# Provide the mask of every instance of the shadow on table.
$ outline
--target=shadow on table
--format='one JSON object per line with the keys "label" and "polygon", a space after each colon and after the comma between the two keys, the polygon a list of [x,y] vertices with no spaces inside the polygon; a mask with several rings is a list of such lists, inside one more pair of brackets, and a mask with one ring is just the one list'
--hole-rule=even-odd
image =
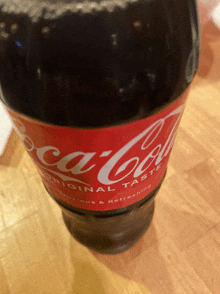
{"label": "shadow on table", "polygon": [[81,261],[79,261],[74,263],[75,271],[74,281],[73,288],[73,293],[77,293],[79,292],[74,292],[74,289],[80,291],[81,294],[94,293],[104,294],[108,293],[105,290],[104,286],[100,277],[96,272],[94,267],[93,266]]}
{"label": "shadow on table", "polygon": [[[153,222],[147,231],[137,244],[127,251],[120,254],[114,255],[105,255],[97,253],[91,250],[89,250],[96,258],[96,259],[109,268],[113,272],[118,274],[122,277],[134,282],[139,283],[145,286],[150,292],[150,294],[167,293],[174,293],[172,281],[171,280],[167,268],[162,256],[160,254],[159,246],[157,234]],[[153,253],[149,261],[148,257],[149,255],[149,250],[147,254],[144,253],[150,248],[150,246]],[[164,285],[160,284],[161,279],[164,280]],[[155,289],[156,280],[158,280],[158,285]]]}
{"label": "shadow on table", "polygon": [[[128,294],[132,294],[136,293],[141,294],[152,294],[152,292],[148,290],[148,287],[142,282],[137,282],[133,279],[129,279],[128,276],[113,270],[108,266],[107,266],[95,256],[92,252],[70,237],[70,262],[68,261],[72,268],[73,273],[71,278],[70,293],[91,294],[114,294],[112,293],[122,294],[126,293]],[[119,255],[114,256],[116,262],[120,260]]]}

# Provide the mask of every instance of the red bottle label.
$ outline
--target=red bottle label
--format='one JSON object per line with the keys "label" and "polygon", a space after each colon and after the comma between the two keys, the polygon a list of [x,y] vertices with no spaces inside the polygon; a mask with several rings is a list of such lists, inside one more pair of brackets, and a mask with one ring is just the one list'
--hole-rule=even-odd
{"label": "red bottle label", "polygon": [[50,192],[62,200],[74,207],[90,210],[103,211],[116,209],[128,206],[142,199],[158,186],[165,173],[169,157],[177,130],[183,112],[188,90],[179,100],[160,112],[144,119],[124,125],[95,129],[79,129],[68,127],[63,127],[46,124],[19,114],[11,110],[7,109],[13,121],[15,129],[29,154],[34,161],[45,185]]}

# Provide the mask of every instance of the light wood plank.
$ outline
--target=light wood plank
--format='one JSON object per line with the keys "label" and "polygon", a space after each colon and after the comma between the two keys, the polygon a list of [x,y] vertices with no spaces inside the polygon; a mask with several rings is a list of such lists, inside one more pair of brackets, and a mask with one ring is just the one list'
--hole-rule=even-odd
{"label": "light wood plank", "polygon": [[3,294],[10,294],[10,291],[8,283],[8,279],[6,277],[1,264],[0,262],[0,293]]}
{"label": "light wood plank", "polygon": [[205,201],[201,195],[188,184],[188,174],[186,173],[182,175],[176,175],[166,181],[166,185],[161,188],[160,194],[157,200],[157,206],[158,214],[160,211],[160,217],[158,218],[161,228],[162,226],[169,236],[180,250],[184,250],[194,242],[202,235],[220,221],[220,215],[215,212],[209,204]]}
{"label": "light wood plank", "polygon": [[214,212],[215,210],[220,216],[220,180],[219,182],[220,176],[220,162],[218,158],[217,157],[211,157],[196,166],[189,171],[188,170],[187,177],[188,175],[187,181],[201,196],[212,208]]}
{"label": "light wood plank", "polygon": [[174,169],[176,173],[180,174],[181,173],[190,169],[204,160],[207,156],[207,152],[203,145],[198,143],[184,128],[184,123],[181,123],[181,125],[179,129],[177,134],[172,152],[169,160],[168,171],[170,167]]}
{"label": "light wood plank", "polygon": [[210,290],[212,294],[219,294],[220,286],[220,228],[220,224],[216,226],[208,232],[200,239],[186,250],[185,255],[187,259],[197,273],[200,277],[200,279],[204,281],[206,285]]}
{"label": "light wood plank", "polygon": [[195,294],[200,293],[205,294],[211,294],[210,290],[206,286],[194,270],[185,259],[183,255],[169,238],[165,237],[159,242],[148,249],[142,252],[138,258],[130,262],[129,267],[133,269],[130,270],[130,274],[129,278],[143,283],[148,285],[150,293],[154,294],[161,293],[165,294],[172,293],[189,293]]}

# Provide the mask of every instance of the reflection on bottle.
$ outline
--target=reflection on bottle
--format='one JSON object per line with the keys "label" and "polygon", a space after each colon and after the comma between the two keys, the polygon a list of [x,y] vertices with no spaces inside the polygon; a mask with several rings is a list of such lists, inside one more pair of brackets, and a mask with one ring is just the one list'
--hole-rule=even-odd
{"label": "reflection on bottle", "polygon": [[23,47],[20,42],[16,41],[15,44],[16,42],[17,46],[23,48]]}
{"label": "reflection on bottle", "polygon": [[189,83],[191,82],[193,78],[196,71],[194,60],[195,60],[195,53],[196,53],[193,47],[192,50],[190,52],[187,62],[185,69],[185,74],[186,82]]}
{"label": "reflection on bottle", "polygon": [[131,83],[124,87],[119,89],[119,92],[122,96],[121,101],[124,102],[122,101],[127,101],[133,98],[133,95],[132,95],[136,88],[137,82],[138,81],[134,78]]}

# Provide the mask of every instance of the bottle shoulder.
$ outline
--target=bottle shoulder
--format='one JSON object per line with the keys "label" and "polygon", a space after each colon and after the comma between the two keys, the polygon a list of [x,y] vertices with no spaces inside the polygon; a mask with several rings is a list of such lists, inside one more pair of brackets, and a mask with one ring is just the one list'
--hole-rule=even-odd
{"label": "bottle shoulder", "polygon": [[[72,1],[68,1],[69,8],[68,13],[62,12],[59,17],[45,17],[55,2],[49,1],[48,8],[41,11],[44,15],[35,22],[26,14],[18,9],[16,14],[6,9],[11,2],[0,1],[3,5],[0,9],[4,26],[1,33],[5,33],[8,37],[0,39],[0,81],[3,94],[2,100],[8,106],[17,111],[48,123],[66,126],[84,127],[93,128],[121,124],[140,118],[144,118],[164,107],[182,95],[191,82],[198,68],[200,40],[198,22],[195,1],[190,1],[190,5],[185,1],[178,1],[168,0],[119,2],[128,4],[111,10],[102,10],[84,13],[71,12],[70,5],[76,5]],[[54,16],[58,10],[54,6]],[[34,0],[32,2],[32,9],[35,4]]]}

